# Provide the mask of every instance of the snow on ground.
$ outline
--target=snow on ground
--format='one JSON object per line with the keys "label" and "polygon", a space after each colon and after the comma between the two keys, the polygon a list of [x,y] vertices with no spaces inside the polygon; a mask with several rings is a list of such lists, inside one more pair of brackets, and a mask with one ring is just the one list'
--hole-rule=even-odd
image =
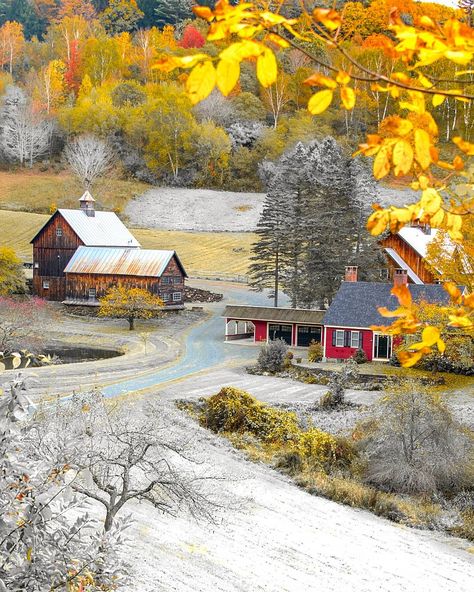
{"label": "snow on ground", "polygon": [[307,493],[294,486],[283,476],[262,465],[249,463],[224,440],[203,430],[189,420],[188,434],[196,431],[198,447],[211,473],[227,476],[228,480],[213,482],[212,486],[228,506],[217,514],[215,523],[196,522],[184,516],[174,518],[162,515],[146,504],[130,505],[135,519],[129,533],[133,541],[123,551],[133,570],[128,592],[314,592],[471,592],[474,575],[474,556],[464,550],[465,544],[458,539],[399,526],[360,510],[349,508]]}
{"label": "snow on ground", "polygon": [[[265,194],[261,193],[243,193],[198,189],[160,187],[151,189],[129,203],[125,211],[131,227],[138,227],[177,230],[245,232],[255,230],[263,205]],[[379,192],[378,201],[383,205],[393,204],[400,205],[414,201],[415,193],[410,190],[401,190],[388,188],[381,186]]]}

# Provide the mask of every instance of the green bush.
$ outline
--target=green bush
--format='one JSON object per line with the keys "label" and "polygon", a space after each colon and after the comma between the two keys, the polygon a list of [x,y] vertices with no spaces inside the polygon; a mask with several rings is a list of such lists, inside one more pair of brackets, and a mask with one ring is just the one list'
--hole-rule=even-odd
{"label": "green bush", "polygon": [[367,363],[368,359],[367,356],[364,351],[360,348],[358,348],[353,355],[352,358],[357,364],[362,364]]}
{"label": "green bush", "polygon": [[322,360],[323,356],[323,349],[322,345],[314,340],[312,340],[308,348],[308,361],[311,362],[319,362]]}
{"label": "green bush", "polygon": [[244,391],[231,387],[223,387],[217,394],[207,399],[205,409],[201,417],[201,424],[215,432],[249,432],[266,442],[278,441],[283,442],[296,438],[300,431],[296,414],[292,412],[280,411],[262,403]]}
{"label": "green bush", "polygon": [[274,373],[281,372],[285,366],[285,359],[287,358],[288,348],[286,342],[280,339],[277,339],[262,346],[257,361],[259,368],[263,371]]}

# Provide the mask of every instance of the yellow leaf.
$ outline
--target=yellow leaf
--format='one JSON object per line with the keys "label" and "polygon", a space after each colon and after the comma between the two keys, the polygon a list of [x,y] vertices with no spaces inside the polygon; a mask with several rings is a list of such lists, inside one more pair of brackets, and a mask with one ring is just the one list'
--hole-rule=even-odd
{"label": "yellow leaf", "polygon": [[333,99],[333,91],[328,89],[313,94],[308,103],[308,110],[314,115],[318,115],[324,112],[330,105]]}
{"label": "yellow leaf", "polygon": [[398,285],[391,289],[391,294],[393,294],[398,300],[401,306],[407,307],[407,308],[411,306],[412,300],[411,294],[408,287],[405,285]]}
{"label": "yellow leaf", "polygon": [[392,159],[395,166],[394,169],[395,175],[404,175],[408,173],[411,169],[413,161],[413,150],[410,144],[405,140],[398,140],[394,146]]}
{"label": "yellow leaf", "polygon": [[418,164],[424,169],[428,168],[432,161],[430,151],[431,144],[431,140],[429,134],[425,130],[417,128],[414,133],[415,153]]}
{"label": "yellow leaf", "polygon": [[256,72],[258,80],[263,87],[267,87],[275,83],[277,76],[277,62],[274,53],[269,48],[265,48],[263,53],[258,58]]}
{"label": "yellow leaf", "polygon": [[211,20],[213,15],[211,10],[209,7],[203,6],[196,6],[192,8],[193,11],[197,16],[202,18],[206,20]]}
{"label": "yellow leaf", "polygon": [[327,29],[331,30],[335,30],[339,28],[341,24],[341,18],[339,14],[335,10],[331,9],[318,8],[313,11],[313,17],[318,21],[322,23]]}
{"label": "yellow leaf", "polygon": [[390,171],[390,167],[391,147],[387,145],[383,145],[377,154],[374,160],[373,167],[373,174],[376,179],[380,179],[386,176]]}
{"label": "yellow leaf", "polygon": [[465,51],[461,51],[449,50],[444,52],[444,56],[451,61],[457,64],[466,65],[470,63],[473,57],[471,52]]}
{"label": "yellow leaf", "polygon": [[432,188],[426,188],[422,193],[422,197],[420,201],[420,205],[423,209],[425,213],[432,216],[432,215],[436,214],[441,207],[442,203],[442,198],[436,190]]}
{"label": "yellow leaf", "polygon": [[208,97],[214,88],[216,83],[216,71],[211,61],[205,61],[207,62],[197,64],[191,72],[186,82],[186,89],[189,95],[191,102],[195,104]]}
{"label": "yellow leaf", "polygon": [[456,144],[460,150],[467,154],[469,156],[474,156],[474,144],[471,143],[464,140],[460,137],[454,137],[452,140],[454,144]]}
{"label": "yellow leaf", "polygon": [[27,549],[26,558],[28,562],[31,562],[32,556],[32,551],[33,551],[32,547],[30,547]]}
{"label": "yellow leaf", "polygon": [[431,347],[437,343],[440,339],[440,332],[438,328],[432,326],[428,326],[423,329],[422,336],[422,342],[425,347]]}
{"label": "yellow leaf", "polygon": [[367,224],[367,228],[372,235],[376,236],[384,232],[387,226],[388,220],[388,216],[387,212],[382,210],[374,212],[369,218]]}
{"label": "yellow leaf", "polygon": [[356,100],[355,93],[353,89],[344,85],[340,90],[341,98],[343,104],[346,110],[350,110],[354,107]]}
{"label": "yellow leaf", "polygon": [[438,349],[441,354],[443,354],[445,351],[446,347],[445,342],[441,339],[439,339],[436,343]]}
{"label": "yellow leaf", "polygon": [[423,356],[423,352],[419,352],[413,353],[415,352],[400,351],[398,354],[399,360],[402,366],[406,368],[414,366]]}
{"label": "yellow leaf", "polygon": [[315,72],[308,78],[304,82],[304,84],[312,86],[316,85],[319,86],[324,86],[331,89],[336,89],[338,85],[333,79],[319,73],[320,72]]}
{"label": "yellow leaf", "polygon": [[236,42],[231,44],[219,54],[220,58],[224,60],[235,61],[240,62],[244,59],[252,57],[256,57],[260,56],[263,50],[264,46],[252,40],[244,40],[246,41]]}
{"label": "yellow leaf", "polygon": [[438,94],[434,94],[432,99],[432,103],[434,107],[440,106],[445,100],[446,98],[446,96]]}
{"label": "yellow leaf", "polygon": [[217,69],[217,85],[222,94],[226,96],[233,90],[238,81],[240,74],[240,66],[238,62],[231,60],[227,60],[221,59],[218,64]]}
{"label": "yellow leaf", "polygon": [[343,71],[339,71],[336,77],[336,81],[340,84],[342,85],[346,85],[351,81],[350,75]]}

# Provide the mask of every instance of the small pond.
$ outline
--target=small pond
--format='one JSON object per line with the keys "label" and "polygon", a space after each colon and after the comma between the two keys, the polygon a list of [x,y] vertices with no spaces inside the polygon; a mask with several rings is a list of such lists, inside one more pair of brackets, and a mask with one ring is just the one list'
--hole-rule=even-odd
{"label": "small pond", "polygon": [[82,345],[75,346],[64,344],[55,344],[45,347],[43,354],[58,357],[61,363],[64,364],[92,361],[111,358],[120,356],[124,354],[122,350],[91,347]]}

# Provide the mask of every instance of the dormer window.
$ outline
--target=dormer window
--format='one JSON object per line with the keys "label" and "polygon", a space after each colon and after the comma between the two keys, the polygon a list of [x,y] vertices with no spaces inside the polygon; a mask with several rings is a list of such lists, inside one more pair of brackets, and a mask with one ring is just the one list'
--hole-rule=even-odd
{"label": "dormer window", "polygon": [[61,227],[57,227],[56,230],[56,236],[58,237],[62,237],[63,233],[62,229]]}

